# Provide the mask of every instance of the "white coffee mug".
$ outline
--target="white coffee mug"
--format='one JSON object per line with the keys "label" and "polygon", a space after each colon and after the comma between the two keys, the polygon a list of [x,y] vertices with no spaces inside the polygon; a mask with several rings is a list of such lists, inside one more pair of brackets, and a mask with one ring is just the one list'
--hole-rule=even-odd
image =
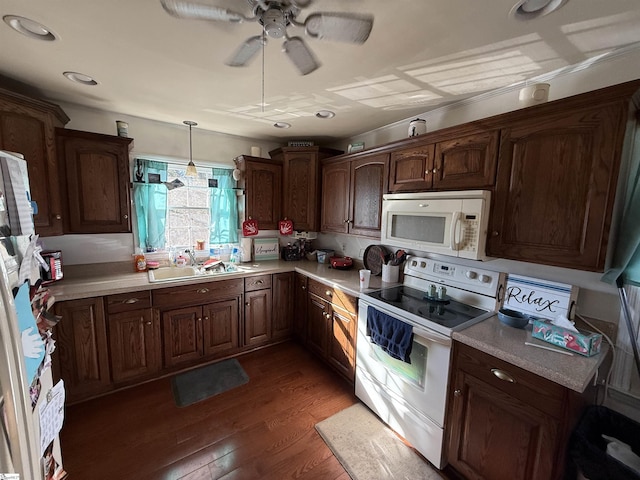
{"label": "white coffee mug", "polygon": [[360,290],[369,288],[370,279],[371,273],[371,271],[366,269],[359,270]]}

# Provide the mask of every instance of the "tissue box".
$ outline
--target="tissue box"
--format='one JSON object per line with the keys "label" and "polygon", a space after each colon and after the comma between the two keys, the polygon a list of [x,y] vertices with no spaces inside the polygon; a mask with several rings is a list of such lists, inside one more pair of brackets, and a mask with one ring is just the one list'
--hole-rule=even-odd
{"label": "tissue box", "polygon": [[601,352],[602,334],[582,330],[577,333],[568,329],[551,324],[548,320],[534,319],[533,321],[532,336],[552,344],[580,354],[586,356],[592,356]]}

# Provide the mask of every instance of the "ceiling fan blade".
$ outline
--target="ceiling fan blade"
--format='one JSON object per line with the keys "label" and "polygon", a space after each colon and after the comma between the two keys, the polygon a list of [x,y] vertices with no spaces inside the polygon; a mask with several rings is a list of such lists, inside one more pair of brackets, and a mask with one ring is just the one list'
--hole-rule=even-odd
{"label": "ceiling fan blade", "polygon": [[193,2],[185,0],[161,0],[162,7],[171,15],[183,19],[191,19],[219,21],[240,22],[247,20],[245,16],[239,13],[223,8],[200,3]]}
{"label": "ceiling fan blade", "polygon": [[293,37],[286,40],[283,44],[283,50],[298,69],[301,75],[306,75],[319,68],[320,64],[311,51],[306,45],[302,38],[298,37]]}
{"label": "ceiling fan blade", "polygon": [[260,50],[264,43],[262,36],[254,36],[247,39],[225,63],[230,66],[237,67],[247,65]]}
{"label": "ceiling fan blade", "polygon": [[365,42],[368,38],[373,25],[373,16],[364,14],[338,13],[324,12],[322,13],[314,13],[308,16],[304,23],[307,34],[315,38],[361,44]]}

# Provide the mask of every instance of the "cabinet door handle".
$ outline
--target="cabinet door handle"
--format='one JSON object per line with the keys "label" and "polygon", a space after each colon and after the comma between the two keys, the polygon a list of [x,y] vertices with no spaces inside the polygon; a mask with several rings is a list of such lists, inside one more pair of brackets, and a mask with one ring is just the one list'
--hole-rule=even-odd
{"label": "cabinet door handle", "polygon": [[429,170],[425,170],[425,176],[428,176],[431,172]]}
{"label": "cabinet door handle", "polygon": [[496,237],[499,236],[499,232],[497,231],[493,231],[492,234],[492,236]]}
{"label": "cabinet door handle", "polygon": [[333,293],[331,292],[333,291],[327,290],[325,293],[325,295],[329,296],[330,297],[331,297]]}
{"label": "cabinet door handle", "polygon": [[128,215],[126,213],[123,217],[124,219],[128,219]]}
{"label": "cabinet door handle", "polygon": [[433,174],[437,173],[437,167],[434,167],[432,171],[432,173],[435,173]]}
{"label": "cabinet door handle", "polygon": [[61,216],[60,214],[56,214],[55,217],[56,220],[61,220]]}
{"label": "cabinet door handle", "polygon": [[202,322],[202,317],[198,317],[197,321],[200,322]]}
{"label": "cabinet door handle", "polygon": [[146,324],[146,325],[151,326],[152,324],[152,322],[151,321],[147,321]]}
{"label": "cabinet door handle", "polygon": [[122,301],[121,303],[124,304],[134,304],[140,301],[138,298],[133,297]]}
{"label": "cabinet door handle", "polygon": [[204,319],[205,321],[209,321],[209,317],[207,316],[205,316]]}
{"label": "cabinet door handle", "polygon": [[301,288],[302,290],[306,290],[307,287],[304,285],[302,285]]}
{"label": "cabinet door handle", "polygon": [[454,391],[454,396],[456,397],[460,397],[462,394],[461,390],[457,389],[455,390]]}
{"label": "cabinet door handle", "polygon": [[246,302],[245,305],[246,306],[250,306],[250,302]]}
{"label": "cabinet door handle", "polygon": [[506,372],[502,370],[496,368],[492,368],[491,371],[498,379],[511,383],[516,383],[515,379],[510,375]]}
{"label": "cabinet door handle", "polygon": [[343,223],[347,224],[349,221],[350,220],[347,219],[343,220]]}
{"label": "cabinet door handle", "polygon": [[202,294],[204,294],[209,292],[209,289],[207,288],[202,288],[197,290],[197,293]]}

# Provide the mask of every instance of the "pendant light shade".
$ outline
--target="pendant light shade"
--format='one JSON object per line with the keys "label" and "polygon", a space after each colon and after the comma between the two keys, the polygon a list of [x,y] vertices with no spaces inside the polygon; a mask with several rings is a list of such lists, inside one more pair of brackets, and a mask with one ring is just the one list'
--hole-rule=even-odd
{"label": "pendant light shade", "polygon": [[182,122],[189,127],[189,160],[186,171],[186,176],[191,176],[195,177],[198,175],[197,170],[192,158],[192,127],[197,125],[197,123],[193,121],[186,120]]}

